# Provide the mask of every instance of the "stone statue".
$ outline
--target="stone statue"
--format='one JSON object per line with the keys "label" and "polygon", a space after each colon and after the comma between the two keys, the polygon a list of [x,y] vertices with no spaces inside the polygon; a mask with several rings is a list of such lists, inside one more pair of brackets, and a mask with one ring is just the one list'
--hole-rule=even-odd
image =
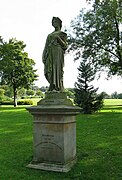
{"label": "stone statue", "polygon": [[62,23],[62,21],[57,17],[53,17],[52,20],[52,25],[55,29],[52,33],[48,35],[45,45],[45,47],[43,53],[42,59],[44,64],[44,73],[46,78],[50,85],[49,87],[49,91],[60,91],[62,92],[64,88],[63,85],[63,73],[64,59],[64,55],[66,48],[67,50],[67,45],[66,38],[67,40],[67,35],[66,33],[61,31]]}

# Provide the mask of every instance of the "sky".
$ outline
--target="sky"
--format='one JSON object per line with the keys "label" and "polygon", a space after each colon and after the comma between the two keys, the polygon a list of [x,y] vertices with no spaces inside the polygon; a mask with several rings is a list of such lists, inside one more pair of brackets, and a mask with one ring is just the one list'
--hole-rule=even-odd
{"label": "sky", "polygon": [[[23,40],[26,45],[25,51],[28,52],[29,58],[31,58],[35,61],[36,65],[35,67],[39,76],[39,80],[35,83],[38,87],[45,86],[49,85],[44,76],[44,67],[42,61],[42,54],[44,47],[47,35],[54,30],[52,26],[51,21],[53,16],[59,17],[62,21],[62,29],[69,28],[71,20],[72,20],[78,15],[80,10],[84,7],[88,7],[88,4],[86,4],[86,0],[30,0],[0,0],[0,34],[5,41],[11,38],[15,38],[18,40]],[[79,62],[74,62],[72,54],[65,55],[64,79],[64,87],[66,88],[70,87],[74,87],[74,84],[77,80],[78,72],[77,67],[79,66]],[[122,80],[114,77],[109,81],[105,79],[107,75],[103,74],[99,80],[95,80],[94,86],[99,88],[98,92],[106,91],[109,95],[115,91],[121,94],[122,90]]]}

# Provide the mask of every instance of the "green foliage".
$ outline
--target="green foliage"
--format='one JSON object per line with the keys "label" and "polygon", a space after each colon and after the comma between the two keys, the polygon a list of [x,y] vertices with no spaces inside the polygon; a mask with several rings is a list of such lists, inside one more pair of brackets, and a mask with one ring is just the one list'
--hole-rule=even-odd
{"label": "green foliage", "polygon": [[78,82],[75,83],[75,103],[82,108],[82,112],[85,114],[90,114],[99,110],[100,110],[103,105],[103,95],[102,93],[99,95],[96,93],[98,89],[98,88],[95,89],[91,83],[94,80],[96,72],[87,61],[85,61],[85,60],[81,62],[79,67],[78,69],[79,71]]}
{"label": "green foliage", "polygon": [[119,93],[118,95],[118,99],[122,99],[122,93]]}
{"label": "green foliage", "polygon": [[122,99],[122,93],[117,93],[115,90],[115,92],[111,94],[111,98],[114,99]]}
{"label": "green foliage", "polygon": [[103,91],[102,94],[104,99],[110,99],[112,97],[110,95]]}
{"label": "green foliage", "polygon": [[66,94],[67,93],[68,98],[74,99],[75,96],[74,93],[75,95],[74,88],[67,88],[68,89],[65,89]]}
{"label": "green foliage", "polygon": [[26,91],[26,94],[29,96],[33,96],[35,94],[34,90],[30,89]]}
{"label": "green foliage", "polygon": [[0,97],[4,96],[5,90],[0,88]]}
{"label": "green foliage", "polygon": [[18,92],[18,96],[21,97],[26,95],[26,89],[25,88],[21,88]]}
{"label": "green foliage", "polygon": [[33,101],[31,100],[19,100],[18,103],[18,105],[33,105]]}
{"label": "green foliage", "polygon": [[0,99],[0,104],[3,105],[14,105],[14,104],[13,100],[9,99],[2,99],[1,101]]}
{"label": "green foliage", "polygon": [[28,89],[33,83],[37,78],[36,71],[34,68],[35,63],[33,59],[28,58],[28,54],[24,51],[24,49],[26,46],[23,41],[18,41],[15,39],[10,39],[9,42],[2,42],[0,45],[0,75],[1,81],[3,84],[7,84],[13,88],[14,96],[14,105],[16,106],[17,92],[19,89],[23,88],[23,87]]}
{"label": "green foliage", "polygon": [[44,97],[43,96],[43,95],[42,91],[38,89],[36,92],[36,96]]}
{"label": "green foliage", "polygon": [[10,98],[13,97],[13,91],[12,87],[11,87],[7,85],[1,85],[1,88],[4,89],[4,95],[10,97]]}
{"label": "green foliage", "polygon": [[116,91],[112,93],[111,96],[112,99],[117,99],[118,97],[118,93]]}
{"label": "green foliage", "polygon": [[[9,99],[2,99],[1,101],[0,99],[0,104],[3,105],[14,105],[14,104],[13,100]],[[17,104],[20,105],[33,105],[33,101],[31,100],[18,100]]]}
{"label": "green foliage", "polygon": [[92,8],[86,12],[86,11],[81,10],[80,13],[77,18],[75,18],[73,22],[72,20],[71,27],[72,31],[69,36],[69,41],[70,47],[69,45],[69,50],[73,50],[75,54],[75,59],[79,59],[81,56],[84,58],[89,60],[89,62],[93,63],[95,67],[99,70],[103,67],[108,71],[108,75],[114,75],[116,74],[121,76],[122,74],[122,2],[117,0],[106,0],[102,1],[98,0],[96,1],[92,1]]}
{"label": "green foliage", "polygon": [[6,102],[10,101],[8,102],[13,101],[12,99],[6,96],[0,96],[0,101],[2,105],[2,102],[5,102],[8,101]]}

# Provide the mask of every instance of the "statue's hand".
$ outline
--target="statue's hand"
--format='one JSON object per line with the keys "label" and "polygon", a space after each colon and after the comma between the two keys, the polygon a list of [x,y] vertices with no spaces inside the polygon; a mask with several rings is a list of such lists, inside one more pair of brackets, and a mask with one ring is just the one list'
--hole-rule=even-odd
{"label": "statue's hand", "polygon": [[56,33],[54,37],[56,39],[58,39],[59,37]]}

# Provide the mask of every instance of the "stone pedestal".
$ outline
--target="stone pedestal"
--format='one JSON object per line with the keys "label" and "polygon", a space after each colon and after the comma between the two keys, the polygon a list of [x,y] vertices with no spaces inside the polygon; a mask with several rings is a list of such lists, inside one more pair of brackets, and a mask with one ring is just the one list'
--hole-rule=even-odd
{"label": "stone pedestal", "polygon": [[[71,102],[65,98],[66,99],[60,98],[58,99],[53,97],[56,95],[52,94],[52,93],[47,95],[48,97],[50,96],[51,98],[46,98],[39,102],[38,106],[34,106],[26,109],[33,115],[34,119],[33,121],[34,127],[34,132],[33,136],[34,140],[33,145],[33,159],[32,161],[27,167],[38,169],[63,172],[68,172],[74,164],[76,161],[76,122],[75,118],[78,113],[80,112],[80,108],[73,106]],[[58,96],[65,97],[64,93],[63,96],[61,94]]]}

